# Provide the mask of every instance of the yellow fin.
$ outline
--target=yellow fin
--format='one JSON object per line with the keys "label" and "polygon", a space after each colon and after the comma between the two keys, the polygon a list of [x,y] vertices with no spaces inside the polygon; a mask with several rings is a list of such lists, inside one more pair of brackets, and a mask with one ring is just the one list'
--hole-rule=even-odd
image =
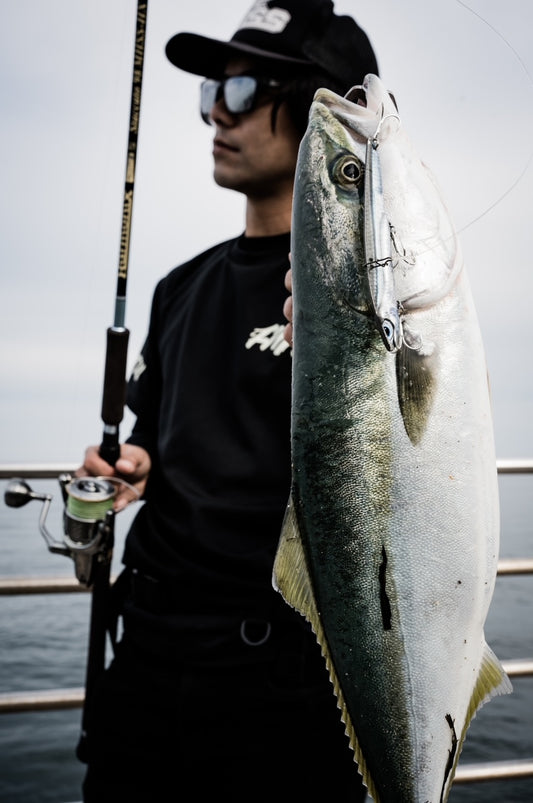
{"label": "yellow fin", "polygon": [[499,660],[489,646],[485,644],[481,666],[467,711],[463,730],[460,736],[459,744],[456,754],[452,772],[448,781],[448,789],[450,788],[457,766],[468,729],[478,709],[495,696],[512,693],[513,687]]}
{"label": "yellow fin", "polygon": [[498,658],[487,644],[485,643],[483,657],[479,674],[474,688],[467,715],[467,724],[469,724],[478,709],[484,704],[494,697],[500,695],[513,692],[512,685],[505,671]]}
{"label": "yellow fin", "polygon": [[379,803],[379,798],[362,753],[351,721],[338,678],[336,674],[326,636],[322,626],[321,617],[317,607],[304,550],[300,535],[293,501],[291,496],[286,512],[273,569],[273,587],[281,593],[286,602],[300,612],[309,622],[316,636],[328,670],[347,735],[357,763],[359,772],[375,803]]}
{"label": "yellow fin", "polygon": [[308,569],[294,509],[294,505],[291,497],[286,512],[273,570],[273,585],[282,595],[287,603],[297,610],[308,619],[314,629],[319,617],[315,602]]}

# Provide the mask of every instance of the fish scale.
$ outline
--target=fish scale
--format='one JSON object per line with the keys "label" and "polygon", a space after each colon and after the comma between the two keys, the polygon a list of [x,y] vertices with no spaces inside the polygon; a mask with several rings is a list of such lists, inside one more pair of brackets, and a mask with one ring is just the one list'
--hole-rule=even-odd
{"label": "fish scale", "polygon": [[[447,800],[467,728],[478,707],[496,694],[512,690],[507,676],[485,641],[483,630],[495,582],[499,540],[498,488],[489,393],[481,335],[455,232],[433,177],[418,158],[401,125],[398,112],[379,78],[371,75],[344,99],[325,89],[317,92],[299,154],[294,195],[291,253],[293,295],[292,488],[275,561],[273,583],[287,601],[310,621],[322,650],[358,767],[374,800],[384,803],[443,803]],[[380,194],[365,206],[365,159],[371,151],[367,143],[374,140],[373,169],[382,171],[371,192]],[[369,242],[368,216],[379,201],[379,242]],[[383,314],[398,309],[393,337],[383,337]],[[384,242],[384,219],[390,225],[390,243]],[[369,253],[380,272],[368,264]]]}

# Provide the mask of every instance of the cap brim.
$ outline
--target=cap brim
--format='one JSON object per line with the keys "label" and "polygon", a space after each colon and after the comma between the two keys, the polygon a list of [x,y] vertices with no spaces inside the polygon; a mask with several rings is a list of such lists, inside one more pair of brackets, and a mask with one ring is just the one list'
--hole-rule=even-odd
{"label": "cap brim", "polygon": [[170,39],[166,46],[166,55],[172,64],[181,69],[194,74],[206,77],[218,77],[222,75],[229,59],[238,55],[245,54],[268,62],[296,66],[312,65],[311,61],[282,55],[263,50],[237,41],[223,42],[191,33],[179,33]]}

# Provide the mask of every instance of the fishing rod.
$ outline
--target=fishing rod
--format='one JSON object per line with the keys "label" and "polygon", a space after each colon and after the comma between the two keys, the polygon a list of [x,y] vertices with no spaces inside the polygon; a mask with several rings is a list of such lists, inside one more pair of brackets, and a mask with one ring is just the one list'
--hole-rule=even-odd
{"label": "fishing rod", "polygon": [[103,436],[99,451],[100,456],[113,467],[120,454],[119,435],[119,428],[124,412],[126,388],[126,368],[129,331],[125,326],[126,295],[133,206],[133,200],[143,71],[147,10],[147,0],[138,0],[134,60],[124,196],[114,319],[113,325],[107,329],[107,342],[101,413],[103,424]]}

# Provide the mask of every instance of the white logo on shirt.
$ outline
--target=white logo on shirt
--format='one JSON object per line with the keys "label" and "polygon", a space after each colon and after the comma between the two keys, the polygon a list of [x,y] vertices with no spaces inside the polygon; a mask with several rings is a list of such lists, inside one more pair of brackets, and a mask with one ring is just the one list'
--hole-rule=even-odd
{"label": "white logo on shirt", "polygon": [[142,354],[140,354],[133,368],[132,373],[132,378],[134,381],[138,381],[140,377],[147,367]]}
{"label": "white logo on shirt", "polygon": [[271,350],[275,356],[279,356],[289,348],[289,344],[284,338],[284,332],[285,326],[282,324],[274,324],[270,326],[262,328],[258,327],[251,332],[245,345],[247,349],[251,349],[254,345],[258,345],[261,351]]}
{"label": "white logo on shirt", "polygon": [[284,31],[291,19],[291,15],[286,9],[278,8],[268,8],[266,0],[257,0],[241,22],[240,28],[253,28],[263,30],[272,33],[280,33]]}

